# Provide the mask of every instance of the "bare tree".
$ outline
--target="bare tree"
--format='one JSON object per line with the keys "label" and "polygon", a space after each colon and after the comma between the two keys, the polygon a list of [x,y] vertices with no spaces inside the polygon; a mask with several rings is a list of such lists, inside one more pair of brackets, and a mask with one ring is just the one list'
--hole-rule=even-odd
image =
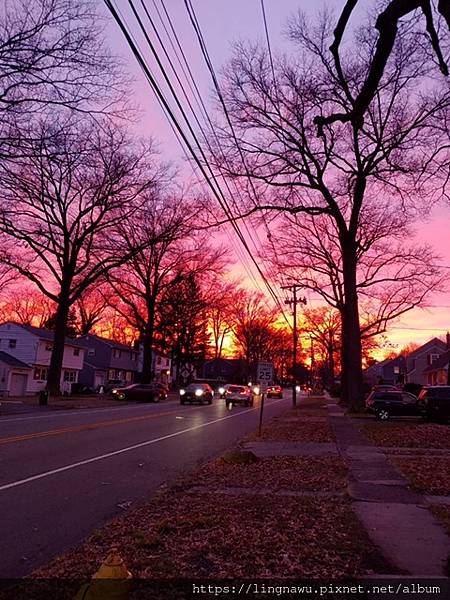
{"label": "bare tree", "polygon": [[[119,301],[115,303],[115,308],[140,335],[140,340],[143,346],[143,381],[150,381],[152,354],[155,344],[155,331],[158,321],[160,299],[171,288],[183,282],[187,275],[213,273],[221,268],[222,250],[212,251],[208,242],[209,238],[206,232],[196,233],[195,227],[197,210],[195,205],[175,195],[170,197],[161,195],[147,198],[146,204],[130,219],[123,221],[118,231],[122,244],[132,257],[127,263],[109,273],[108,279]],[[159,332],[164,338],[165,332]]]}
{"label": "bare tree", "polygon": [[56,304],[54,341],[47,382],[50,392],[58,394],[64,346],[64,334],[70,309],[82,296],[87,289],[104,277],[108,270],[121,264],[130,257],[130,252],[116,235],[118,224],[132,215],[140,205],[142,194],[155,186],[161,176],[161,167],[157,165],[151,145],[134,146],[123,131],[105,123],[101,129],[90,121],[59,121],[54,114],[50,125],[47,121],[42,121],[39,139],[27,141],[27,153],[23,158],[3,162],[0,168],[0,182],[2,197],[0,208],[0,229],[9,240],[7,247],[3,249],[5,262],[13,266]]}
{"label": "bare tree", "polygon": [[[429,0],[390,0],[385,8],[377,17],[375,28],[378,32],[378,40],[364,81],[359,89],[351,90],[349,73],[345,73],[341,63],[340,52],[341,43],[352,13],[359,0],[347,0],[335,27],[333,42],[329,48],[334,60],[335,73],[344,92],[341,112],[336,112],[326,116],[317,116],[315,121],[318,126],[319,135],[323,135],[323,126],[338,121],[353,121],[356,127],[362,127],[364,116],[377,92],[389,58],[393,52],[395,41],[399,32],[400,20],[420,9],[425,17],[426,29],[441,72],[447,77],[449,73],[448,66],[442,52],[437,29],[434,24],[433,15],[433,3]],[[447,0],[438,0],[437,9],[446,22],[447,27],[450,31],[450,5]]]}
{"label": "bare tree", "polygon": [[79,335],[83,336],[92,332],[97,325],[103,320],[108,319],[109,315],[105,315],[112,303],[113,290],[105,283],[99,283],[94,287],[88,288],[80,297],[76,302],[77,320],[77,328]]}
{"label": "bare tree", "polygon": [[1,261],[0,258],[0,298],[4,295],[6,291],[10,288],[12,284],[16,283],[19,277],[17,271],[10,265]]}
{"label": "bare tree", "polygon": [[[366,124],[362,128],[351,122],[323,126],[323,136],[317,138],[315,116],[341,111],[346,95],[327,45],[332,35],[331,19],[326,14],[318,25],[312,26],[301,15],[289,23],[289,37],[297,46],[296,59],[270,57],[265,50],[255,46],[240,45],[224,75],[223,97],[233,132],[223,125],[220,142],[228,158],[220,166],[229,176],[252,182],[252,186],[246,185],[248,195],[247,214],[265,211],[269,220],[273,214],[322,216],[332,224],[340,259],[342,277],[343,381],[347,399],[356,408],[362,404],[361,338],[358,293],[358,267],[361,224],[366,206],[376,206],[388,199],[392,210],[402,211],[415,202],[430,205],[445,195],[448,176],[448,131],[450,100],[449,90],[433,77],[434,64],[416,41],[414,28],[399,38],[367,113]],[[351,85],[356,88],[362,84],[374,52],[373,43],[358,32],[357,42],[342,62],[346,73],[351,73]]]}
{"label": "bare tree", "polygon": [[[386,331],[390,323],[412,309],[425,303],[429,293],[442,290],[443,278],[437,265],[438,259],[429,245],[415,245],[410,242],[414,237],[406,214],[393,212],[388,203],[380,202],[379,206],[367,206],[361,211],[358,238],[356,287],[359,299],[360,333],[362,340],[382,334]],[[280,242],[275,254],[272,246],[267,246],[268,252],[267,259],[282,266],[284,271],[292,278],[322,297],[332,307],[342,313],[345,309],[343,264],[338,231],[333,220],[324,215],[315,217],[293,215],[284,218],[277,230],[277,238]]]}
{"label": "bare tree", "polygon": [[120,63],[106,49],[103,32],[104,20],[92,0],[6,0],[0,11],[0,157],[8,157],[24,151],[21,137],[32,134],[28,126],[30,121],[43,111],[63,107],[84,112],[99,112],[110,111],[115,103],[122,99],[125,80]]}
{"label": "bare tree", "polygon": [[339,312],[331,307],[321,307],[314,309],[304,309],[303,312],[302,328],[313,340],[319,347],[323,354],[323,362],[327,367],[328,385],[334,385],[336,371],[337,355],[339,354],[341,346],[341,320]]}
{"label": "bare tree", "polygon": [[245,361],[247,370],[246,376],[252,376],[257,362],[261,360],[270,360],[270,353],[269,348],[277,315],[274,311],[268,308],[264,300],[264,296],[259,292],[253,291],[249,291],[242,289],[240,294],[240,298],[235,304],[233,308],[233,332],[236,348]]}
{"label": "bare tree", "polygon": [[0,312],[2,321],[9,321],[9,320],[23,324],[39,327],[43,327],[54,312],[55,308],[54,302],[44,294],[30,285],[27,285],[22,283],[22,285],[15,286],[14,292],[10,291],[4,295],[4,300],[1,304]]}
{"label": "bare tree", "polygon": [[241,294],[241,290],[237,281],[229,281],[225,279],[218,278],[213,284],[212,289],[212,297],[209,303],[208,314],[211,332],[212,346],[212,356],[216,359],[222,357],[223,348],[225,340],[231,333],[233,328],[233,307],[238,300]]}

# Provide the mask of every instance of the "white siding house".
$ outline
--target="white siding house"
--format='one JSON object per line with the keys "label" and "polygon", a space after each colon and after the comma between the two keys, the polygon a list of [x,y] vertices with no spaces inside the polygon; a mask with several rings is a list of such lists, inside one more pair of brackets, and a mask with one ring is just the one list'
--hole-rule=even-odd
{"label": "white siding house", "polygon": [[[27,395],[36,393],[45,388],[52,349],[53,337],[52,331],[12,322],[0,323],[0,350],[28,366],[31,370],[27,375],[25,390]],[[60,385],[63,390],[65,382],[73,383],[78,381],[78,376],[83,365],[84,349],[77,340],[66,338],[64,352]],[[10,393],[10,389],[6,389],[5,393]]]}

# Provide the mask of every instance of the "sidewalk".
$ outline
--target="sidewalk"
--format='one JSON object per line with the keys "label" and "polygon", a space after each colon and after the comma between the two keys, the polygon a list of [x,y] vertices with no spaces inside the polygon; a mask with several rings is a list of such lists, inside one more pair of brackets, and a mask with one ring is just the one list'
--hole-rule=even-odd
{"label": "sidewalk", "polygon": [[450,556],[450,539],[442,527],[428,509],[424,497],[411,489],[408,482],[390,462],[381,447],[375,447],[355,425],[356,420],[348,418],[339,407],[331,402],[328,406],[331,422],[336,439],[339,452],[350,469],[348,492],[353,501],[353,508],[374,542],[390,562],[409,574],[417,577],[448,576],[448,560]]}

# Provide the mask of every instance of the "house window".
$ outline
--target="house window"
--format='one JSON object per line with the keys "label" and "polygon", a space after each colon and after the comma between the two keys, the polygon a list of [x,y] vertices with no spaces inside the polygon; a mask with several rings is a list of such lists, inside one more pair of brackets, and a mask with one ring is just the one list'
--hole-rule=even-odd
{"label": "house window", "polygon": [[34,380],[44,381],[47,380],[47,375],[48,371],[46,368],[36,367],[35,367],[33,376]]}
{"label": "house window", "polygon": [[78,348],[74,348],[73,351],[73,355],[75,356],[79,356],[80,354],[80,349]]}
{"label": "house window", "polygon": [[118,349],[114,349],[113,354],[114,357],[116,358],[120,358],[121,356],[121,351]]}
{"label": "house window", "polygon": [[15,339],[9,339],[9,348],[12,349],[16,348],[16,346],[17,340]]}
{"label": "house window", "polygon": [[88,351],[88,356],[95,356],[95,349],[93,348],[89,348]]}
{"label": "house window", "polygon": [[76,382],[76,371],[69,370],[65,370],[64,373],[64,381],[72,383]]}
{"label": "house window", "polygon": [[428,354],[427,358],[428,360],[428,365],[434,364],[433,363],[437,360],[438,360],[440,355],[435,353],[431,353],[433,354]]}
{"label": "house window", "polygon": [[161,364],[161,356],[158,356],[157,359],[157,363],[158,365]]}
{"label": "house window", "polygon": [[126,371],[125,374],[125,379],[127,382],[131,382],[132,380],[132,372],[130,371]]}

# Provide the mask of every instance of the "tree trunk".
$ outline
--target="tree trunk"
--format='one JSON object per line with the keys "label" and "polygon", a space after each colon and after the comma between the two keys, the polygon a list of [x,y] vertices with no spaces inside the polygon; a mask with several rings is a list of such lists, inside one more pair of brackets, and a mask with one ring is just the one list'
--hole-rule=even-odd
{"label": "tree trunk", "polygon": [[154,376],[152,368],[153,356],[154,321],[154,312],[148,315],[150,316],[143,332],[142,340],[143,346],[143,361],[141,382],[146,384],[151,382]]}
{"label": "tree trunk", "polygon": [[60,300],[56,310],[54,326],[54,334],[53,345],[49,369],[48,370],[47,384],[46,388],[51,395],[60,395],[61,391],[60,386],[63,360],[65,343],[65,337],[67,325],[70,306],[68,299],[60,296]]}
{"label": "tree trunk", "polygon": [[330,339],[329,352],[329,373],[330,385],[334,387],[335,381],[335,373],[334,352],[334,344],[332,340],[333,339]]}
{"label": "tree trunk", "polygon": [[363,407],[363,400],[362,353],[358,301],[356,283],[356,250],[353,242],[346,242],[343,247],[343,273],[345,300],[345,304],[341,313],[342,319],[342,397],[345,403],[354,411],[360,411]]}

